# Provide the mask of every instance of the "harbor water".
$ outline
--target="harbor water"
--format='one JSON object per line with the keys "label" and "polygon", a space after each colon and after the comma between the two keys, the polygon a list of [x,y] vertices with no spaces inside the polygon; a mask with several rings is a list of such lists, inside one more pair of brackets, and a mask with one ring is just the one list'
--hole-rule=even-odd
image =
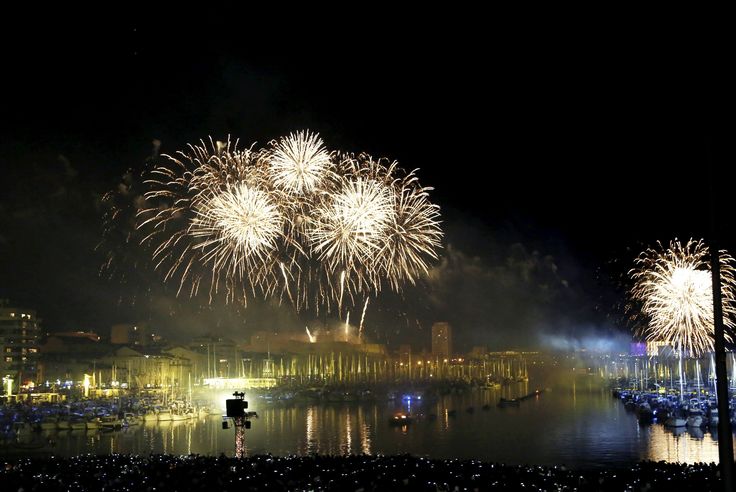
{"label": "harbor water", "polygon": [[[245,454],[303,455],[315,453],[333,455],[356,454],[410,454],[423,457],[472,459],[513,464],[564,465],[574,468],[599,468],[622,467],[643,460],[679,462],[716,462],[718,458],[717,438],[707,429],[678,428],[670,429],[658,424],[642,425],[607,388],[578,381],[571,384],[553,384],[545,391],[516,405],[498,406],[500,398],[512,398],[533,392],[537,387],[534,379],[526,383],[516,383],[496,389],[475,389],[430,400],[402,395],[391,401],[294,404],[269,402],[261,398],[249,398],[250,409],[259,413],[245,433]],[[88,453],[128,453],[145,455],[149,453],[227,455],[235,454],[234,428],[222,429],[222,416],[205,415],[188,421],[148,422],[114,431],[70,430],[42,431],[42,436],[50,445],[36,452],[64,456]],[[0,443],[0,455],[33,455],[33,451],[15,451],[11,442]],[[409,425],[391,425],[390,420],[399,410],[413,417]]]}

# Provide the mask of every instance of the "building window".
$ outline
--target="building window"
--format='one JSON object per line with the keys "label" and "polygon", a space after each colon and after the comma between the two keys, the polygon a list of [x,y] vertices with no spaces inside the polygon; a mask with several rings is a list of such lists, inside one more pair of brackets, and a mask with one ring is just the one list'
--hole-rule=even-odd
{"label": "building window", "polygon": [[12,348],[10,347],[5,347],[5,352],[8,353],[12,352]]}
{"label": "building window", "polygon": [[38,349],[36,348],[29,348],[28,351],[30,353],[37,353],[38,351]]}
{"label": "building window", "polygon": [[12,362],[13,360],[13,358],[11,357],[5,357],[5,362]]}

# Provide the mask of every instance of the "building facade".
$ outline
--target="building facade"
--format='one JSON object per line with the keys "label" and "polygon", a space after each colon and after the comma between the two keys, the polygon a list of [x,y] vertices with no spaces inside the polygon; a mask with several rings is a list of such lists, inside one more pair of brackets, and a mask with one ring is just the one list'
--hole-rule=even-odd
{"label": "building facade", "polygon": [[446,357],[448,358],[452,356],[452,329],[449,323],[445,322],[435,322],[432,327],[432,355],[438,357]]}
{"label": "building facade", "polygon": [[7,300],[0,300],[0,371],[3,377],[9,376],[22,384],[27,381],[35,381],[37,371],[38,349],[38,341],[40,333],[39,321],[35,310],[12,306]]}

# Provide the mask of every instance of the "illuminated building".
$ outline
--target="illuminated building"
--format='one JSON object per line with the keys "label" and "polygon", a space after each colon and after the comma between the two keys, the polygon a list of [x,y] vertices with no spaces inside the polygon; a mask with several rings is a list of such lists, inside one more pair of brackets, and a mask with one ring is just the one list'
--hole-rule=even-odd
{"label": "illuminated building", "polygon": [[145,323],[137,323],[135,324],[117,324],[112,326],[110,332],[110,343],[117,345],[128,345],[145,346],[158,344],[162,344],[162,337],[155,333],[151,333],[150,327]]}
{"label": "illuminated building", "polygon": [[469,358],[474,359],[483,359],[487,357],[488,355],[488,351],[487,347],[483,346],[474,346],[471,351],[468,355]]}
{"label": "illuminated building", "polygon": [[204,336],[202,337],[194,338],[189,344],[187,348],[190,350],[205,356],[206,365],[201,368],[206,370],[205,374],[205,378],[217,378],[221,377],[228,378],[238,375],[241,371],[241,365],[242,361],[236,343],[232,340],[214,336]]}
{"label": "illuminated building", "polygon": [[0,364],[0,370],[3,376],[8,375],[12,376],[20,385],[27,381],[35,381],[39,351],[38,344],[38,338],[40,333],[39,322],[35,310],[11,306],[7,300],[0,300],[0,349],[1,353]]}
{"label": "illuminated building", "polygon": [[440,357],[452,357],[452,330],[450,324],[446,322],[435,322],[432,327],[432,355]]}

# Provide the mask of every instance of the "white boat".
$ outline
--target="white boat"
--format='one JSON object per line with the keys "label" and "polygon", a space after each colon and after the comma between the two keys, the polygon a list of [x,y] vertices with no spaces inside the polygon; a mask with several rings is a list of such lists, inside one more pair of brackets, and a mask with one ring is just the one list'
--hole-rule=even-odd
{"label": "white boat", "polygon": [[79,417],[71,419],[70,424],[72,430],[84,430],[87,428],[87,424],[85,420],[83,418]]}
{"label": "white boat", "polygon": [[12,425],[12,431],[15,436],[16,442],[22,442],[31,440],[33,436],[33,427],[27,422],[14,422]]}
{"label": "white boat", "polygon": [[147,413],[143,415],[143,421],[148,422],[153,421],[157,421],[158,419],[158,415],[154,412],[147,412]]}
{"label": "white boat", "polygon": [[105,429],[114,429],[122,427],[122,420],[115,416],[108,416],[102,417],[100,426]]}
{"label": "white boat", "polygon": [[129,427],[132,426],[138,425],[140,423],[137,416],[135,414],[126,412],[124,415],[124,425]]}
{"label": "white boat", "polygon": [[96,417],[92,417],[87,420],[86,427],[88,429],[99,429],[101,426],[101,421],[100,419]]}
{"label": "white boat", "polygon": [[687,420],[681,417],[677,417],[673,416],[674,417],[671,417],[666,420],[664,425],[667,427],[685,427],[687,424]]}
{"label": "white boat", "polygon": [[702,412],[698,411],[692,411],[692,409],[688,417],[687,422],[688,427],[701,427],[703,423],[703,419]]}
{"label": "white boat", "polygon": [[57,428],[60,430],[70,430],[71,428],[71,423],[69,418],[67,417],[61,417],[57,422]]}
{"label": "white boat", "polygon": [[709,426],[712,428],[717,426],[719,422],[719,416],[717,407],[712,407],[710,408],[709,417]]}
{"label": "white boat", "polygon": [[162,410],[158,413],[157,420],[160,421],[169,421],[173,420],[172,417],[170,410]]}

